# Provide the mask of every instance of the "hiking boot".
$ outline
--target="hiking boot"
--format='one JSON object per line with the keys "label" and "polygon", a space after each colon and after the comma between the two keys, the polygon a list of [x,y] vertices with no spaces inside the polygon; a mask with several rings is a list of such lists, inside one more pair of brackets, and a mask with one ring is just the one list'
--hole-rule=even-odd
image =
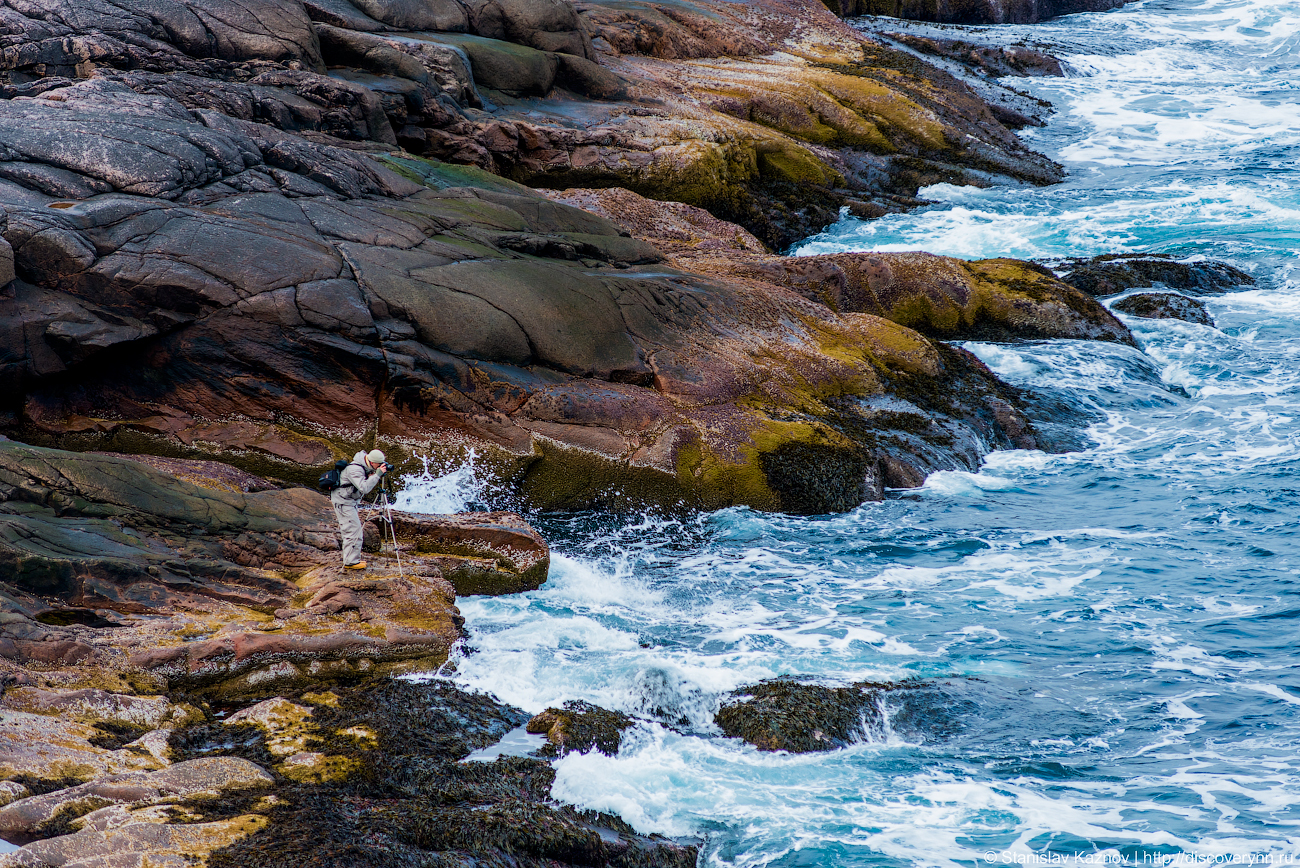
{"label": "hiking boot", "polygon": [[364,570],[367,566],[366,562],[362,561],[354,564],[345,564],[343,568],[346,570]]}

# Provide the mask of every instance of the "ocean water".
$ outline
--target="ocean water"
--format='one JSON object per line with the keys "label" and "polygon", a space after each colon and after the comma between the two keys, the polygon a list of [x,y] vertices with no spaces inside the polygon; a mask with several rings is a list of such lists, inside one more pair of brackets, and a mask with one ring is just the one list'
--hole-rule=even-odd
{"label": "ocean water", "polygon": [[[991,453],[979,473],[947,472],[844,515],[798,518],[734,509],[687,517],[536,516],[555,553],[551,581],[533,594],[459,600],[471,635],[451,677],[532,712],[578,698],[639,717],[618,757],[572,753],[557,762],[556,799],[620,814],[637,829],[700,841],[702,866],[968,866],[999,864],[1288,864],[1300,856],[1300,440],[1300,0],[1147,0],[1107,14],[1077,16],[1007,32],[1051,45],[1075,70],[1069,78],[1014,82],[1058,106],[1050,125],[1025,135],[1068,167],[1071,178],[1055,188],[929,188],[933,208],[868,223],[848,219],[806,243],[801,251],[922,249],[958,256],[1060,257],[1122,251],[1221,257],[1255,274],[1259,286],[1208,299],[1218,328],[1127,318],[1144,350],[1074,341],[966,345],[1012,383],[1066,393],[1093,413],[1089,449],[1061,456],[1024,451]],[[864,679],[925,679],[921,700],[883,699],[883,719],[847,749],[812,755],[767,754],[720,735],[712,720],[721,695],[734,688],[784,674],[836,685]],[[434,511],[501,502],[473,466],[408,478],[401,505]]]}

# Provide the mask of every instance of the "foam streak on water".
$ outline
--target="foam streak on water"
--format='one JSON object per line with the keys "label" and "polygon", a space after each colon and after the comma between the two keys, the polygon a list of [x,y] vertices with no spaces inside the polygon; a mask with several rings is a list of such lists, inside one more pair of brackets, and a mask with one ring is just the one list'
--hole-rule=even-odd
{"label": "foam streak on water", "polygon": [[[922,248],[961,256],[1061,256],[1132,250],[1224,257],[1259,276],[1260,287],[1209,300],[1219,327],[1127,319],[1145,350],[1069,341],[966,345],[1005,378],[1032,390],[1062,392],[1092,415],[1089,448],[1063,456],[1024,451],[994,453],[979,473],[947,472],[843,516],[798,519],[735,509],[687,518],[538,517],[556,552],[551,581],[528,595],[460,600],[471,634],[455,678],[531,711],[578,698],[638,716],[620,756],[571,754],[558,762],[555,798],[621,814],[639,830],[700,838],[709,866],[973,866],[1038,856],[1149,865],[1174,854],[1283,860],[1300,855],[1300,440],[1300,290],[1293,275],[1300,233],[1299,0],[1145,0],[1114,13],[1071,17],[1024,32],[1058,47],[1077,72],[1070,79],[1018,81],[1061,109],[1032,142],[1067,165],[1072,177],[1055,189],[929,189],[938,207],[869,223],[848,219],[806,245],[804,251]],[[781,674],[832,682],[919,677],[936,685],[913,700],[885,698],[881,721],[848,749],[813,755],[766,754],[719,735],[712,717],[725,691]],[[413,508],[493,500],[470,476],[429,475],[409,483],[402,502]]]}

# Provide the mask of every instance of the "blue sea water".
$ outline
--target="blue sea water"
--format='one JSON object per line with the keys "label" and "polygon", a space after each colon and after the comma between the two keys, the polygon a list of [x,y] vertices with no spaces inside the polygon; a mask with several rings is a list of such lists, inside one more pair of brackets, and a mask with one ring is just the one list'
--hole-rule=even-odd
{"label": "blue sea water", "polygon": [[[957,256],[1059,257],[1125,251],[1223,258],[1255,274],[1259,286],[1207,300],[1219,327],[1126,318],[1144,350],[1081,341],[967,345],[1011,383],[1067,392],[1095,413],[1088,449],[1062,456],[1025,451],[991,453],[979,473],[947,472],[844,515],[800,519],[736,509],[685,518],[539,517],[556,554],[550,582],[533,594],[460,600],[475,651],[457,660],[455,679],[532,712],[578,698],[641,717],[618,756],[570,754],[557,763],[556,799],[620,814],[639,830],[700,840],[702,866],[968,866],[999,864],[1287,864],[1300,855],[1300,430],[1300,0],[1145,0],[1116,11],[1000,31],[1047,44],[1072,66],[1070,78],[1014,81],[1058,107],[1051,123],[1025,137],[1069,168],[1069,180],[1053,188],[928,188],[933,208],[866,223],[849,218],[803,245],[802,252],[921,249]],[[811,755],[766,754],[719,734],[711,718],[724,691],[782,674],[839,684],[865,679],[927,678],[934,686],[920,716],[886,698],[882,718],[847,749]],[[442,512],[486,496],[471,466],[445,477],[408,478],[403,505]]]}

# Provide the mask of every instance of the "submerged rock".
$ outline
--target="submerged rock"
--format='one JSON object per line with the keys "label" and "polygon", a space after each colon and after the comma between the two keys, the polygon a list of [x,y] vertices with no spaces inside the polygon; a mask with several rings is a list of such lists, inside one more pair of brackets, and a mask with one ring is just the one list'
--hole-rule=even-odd
{"label": "submerged rock", "polygon": [[1138,293],[1127,296],[1114,302],[1111,308],[1137,317],[1159,319],[1177,319],[1202,325],[1214,327],[1215,323],[1204,302],[1176,293]]}
{"label": "submerged rock", "polygon": [[1107,255],[1088,259],[1069,260],[1057,267],[1065,272],[1061,279],[1083,292],[1096,297],[1114,295],[1129,289],[1159,285],[1172,289],[1204,294],[1220,293],[1243,286],[1253,286],[1257,282],[1251,275],[1225,262],[1214,260],[1183,262],[1171,256],[1151,255]]}

